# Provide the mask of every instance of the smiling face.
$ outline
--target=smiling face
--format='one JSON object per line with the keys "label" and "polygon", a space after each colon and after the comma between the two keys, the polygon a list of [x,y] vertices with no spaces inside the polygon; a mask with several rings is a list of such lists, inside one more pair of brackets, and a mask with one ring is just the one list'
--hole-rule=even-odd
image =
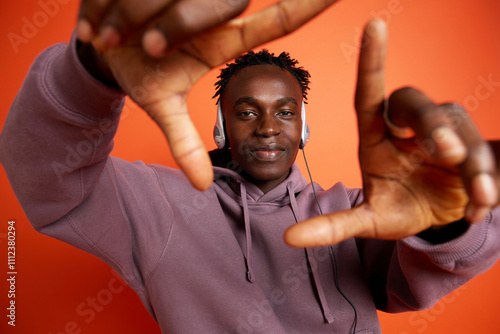
{"label": "smiling face", "polygon": [[302,90],[296,78],[289,72],[273,65],[256,65],[239,70],[232,78],[222,95],[222,106],[228,138],[231,149],[232,159],[239,163],[244,172],[244,176],[259,187],[263,192],[267,192],[286,179],[295,160],[299,147],[301,136],[301,116]]}

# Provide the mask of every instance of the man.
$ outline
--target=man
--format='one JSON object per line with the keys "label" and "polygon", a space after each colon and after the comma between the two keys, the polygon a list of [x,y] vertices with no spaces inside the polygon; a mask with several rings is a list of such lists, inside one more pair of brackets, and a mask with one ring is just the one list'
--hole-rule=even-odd
{"label": "man", "polygon": [[[86,71],[110,85],[131,92],[135,82],[144,79],[139,67],[125,66],[144,60],[142,47],[116,48],[116,35],[108,29],[101,41],[108,45],[104,60],[95,55],[90,45],[75,45],[54,47],[40,56],[14,104],[1,137],[1,158],[15,190],[32,224],[42,232],[60,238],[105,260],[133,287],[165,333],[215,332],[266,333],[380,332],[375,307],[393,312],[430,306],[435,300],[493,264],[498,257],[498,218],[488,212],[496,202],[498,190],[491,186],[490,178],[497,177],[493,153],[469,154],[488,145],[477,138],[470,121],[463,116],[464,127],[451,128],[445,118],[451,109],[435,107],[420,92],[405,88],[390,97],[385,124],[381,112],[384,103],[381,72],[385,30],[377,20],[370,25],[379,35],[361,55],[357,94],[360,135],[360,156],[365,185],[364,193],[338,185],[327,191],[318,190],[318,198],[293,164],[302,139],[302,105],[307,89],[307,80],[297,80],[295,62],[285,55],[249,54],[238,60],[244,65],[229,76],[221,73],[220,102],[229,149],[219,153],[224,157],[228,152],[243,172],[239,174],[226,168],[214,168],[215,184],[206,185],[207,171],[199,166],[196,145],[186,144],[182,119],[171,106],[182,107],[182,95],[191,84],[182,81],[182,75],[166,78],[162,89],[153,90],[141,104],[164,129],[189,179],[199,188],[208,190],[201,193],[192,188],[182,173],[159,166],[129,163],[108,156],[120,113],[115,102],[123,93],[94,81]],[[391,172],[397,157],[408,155],[415,148],[404,127],[416,118],[415,135],[433,140],[434,149],[424,153],[427,162],[407,179]],[[301,231],[303,223],[287,233],[287,241],[295,246],[337,243],[333,248],[289,248],[281,241],[286,229],[304,219],[316,216],[322,211],[332,213],[342,229],[322,232]],[[188,73],[195,80],[208,64],[187,56],[194,42],[167,56],[157,64]],[[84,153],[81,161],[63,164],[69,145]],[[204,209],[201,215],[185,209],[185,202],[198,198]],[[398,239],[424,231],[421,235],[394,242],[350,238],[356,236]],[[145,50],[155,57],[166,50],[148,50],[148,39],[160,38],[153,32],[144,35]],[[467,219],[484,221],[469,227],[461,218],[468,200]],[[100,140],[88,151],[83,143],[89,134]],[[422,121],[422,104],[431,120]],[[109,64],[112,72],[99,70]],[[421,181],[432,178],[432,185]],[[251,59],[261,58],[257,66]]]}

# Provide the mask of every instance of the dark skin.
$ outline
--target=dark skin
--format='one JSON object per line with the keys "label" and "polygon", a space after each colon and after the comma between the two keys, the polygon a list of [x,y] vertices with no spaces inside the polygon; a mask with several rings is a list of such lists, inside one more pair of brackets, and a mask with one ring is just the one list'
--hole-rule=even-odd
{"label": "dark skin", "polygon": [[[384,67],[387,39],[386,27],[381,21],[371,21],[365,29],[365,38],[372,40],[360,53],[355,102],[359,133],[359,158],[363,181],[364,202],[355,208],[314,218],[291,227],[285,234],[285,241],[291,246],[304,247],[334,244],[353,237],[388,239],[400,239],[420,233],[433,240],[433,234],[448,231],[435,242],[445,241],[464,230],[462,218],[471,223],[481,222],[498,203],[499,191],[498,163],[500,155],[497,144],[484,141],[464,110],[457,105],[448,104],[437,105],[417,89],[405,88],[395,91],[389,98],[389,116],[393,123],[401,127],[411,126],[416,134],[414,138],[406,139],[397,138],[389,132],[382,118],[382,110],[385,97],[384,82]],[[413,167],[410,173],[401,173],[401,165]],[[411,159],[419,156],[418,163]],[[452,229],[447,229],[453,221]]]}
{"label": "dark skin", "polygon": [[[437,105],[416,89],[404,89],[396,91],[389,97],[389,115],[394,124],[401,126],[411,126],[416,134],[416,138],[404,140],[396,138],[388,132],[381,115],[382,106],[386,97],[384,87],[384,65],[386,45],[385,25],[380,21],[371,21],[366,29],[366,47],[361,48],[355,103],[358,118],[360,167],[363,179],[364,203],[354,209],[322,216],[294,226],[285,235],[285,242],[294,247],[316,246],[337,243],[352,237],[398,239],[445,226],[464,217],[471,223],[480,221],[497,205],[499,196],[498,144],[484,141],[464,111],[452,105]],[[309,2],[294,0],[277,4],[266,10],[243,19],[230,20],[245,8],[246,1],[228,1],[231,9],[222,15],[213,6],[205,7],[206,0],[178,1],[160,0],[149,3],[138,11],[133,1],[107,1],[87,0],[82,3],[77,36],[83,42],[93,42],[82,46],[80,56],[84,65],[95,76],[111,85],[115,84],[127,94],[131,94],[134,87],[142,85],[148,69],[157,69],[159,74],[154,78],[155,86],[149,88],[146,96],[135,100],[156,122],[164,132],[177,162],[196,189],[205,190],[211,186],[213,174],[207,152],[187,113],[186,97],[194,83],[212,68],[229,60],[250,49],[294,30],[335,2],[318,0]],[[274,176],[253,175],[250,167],[244,172],[256,182],[264,181],[264,191],[281,181],[290,168],[284,164],[281,172],[273,172]],[[414,152],[422,153],[422,158],[409,175],[402,175],[399,170],[402,163],[408,163]],[[424,150],[415,143],[415,139],[432,143],[432,150]],[[186,13],[202,13],[200,20],[191,20],[182,16]],[[270,100],[263,109],[272,110]],[[88,52],[96,48],[102,53]],[[234,141],[236,136],[232,133],[229,139]]]}
{"label": "dark skin", "polygon": [[[214,177],[208,153],[188,114],[186,98],[193,84],[211,69],[227,62],[245,52],[262,44],[285,35],[300,27],[336,1],[332,0],[315,0],[306,2],[299,0],[280,2],[262,11],[240,19],[231,19],[244,10],[248,4],[248,0],[220,0],[216,2],[204,0],[155,0],[144,2],[129,0],[83,0],[80,7],[79,21],[76,32],[78,39],[84,43],[93,43],[84,47],[80,53],[82,61],[93,75],[111,85],[115,84],[149,114],[165,134],[174,158],[195,188],[206,191],[211,185]],[[146,96],[134,96],[134,88],[143,86],[146,76],[149,83]],[[95,54],[89,47],[99,50],[100,54]]]}
{"label": "dark skin", "polygon": [[270,65],[259,65],[246,68],[236,73],[233,77],[222,95],[222,104],[227,134],[231,149],[232,159],[237,162],[244,172],[244,176],[266,193],[287,178],[297,155],[301,132],[301,115],[302,91],[298,82],[291,73],[276,66]]}

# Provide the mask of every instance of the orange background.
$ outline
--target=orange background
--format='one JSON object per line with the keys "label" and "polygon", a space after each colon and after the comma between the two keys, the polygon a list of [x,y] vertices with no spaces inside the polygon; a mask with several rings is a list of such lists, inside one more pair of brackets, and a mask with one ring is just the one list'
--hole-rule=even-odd
{"label": "orange background", "polygon": [[[326,188],[341,180],[350,187],[361,186],[356,156],[357,144],[355,120],[352,106],[360,32],[365,22],[376,15],[388,21],[390,35],[387,68],[387,91],[410,84],[420,88],[437,101],[456,101],[467,105],[472,116],[485,138],[498,139],[500,86],[484,87],[480,78],[500,82],[500,19],[500,4],[498,0],[465,1],[443,0],[385,0],[363,1],[345,0],[329,9],[319,17],[292,35],[265,46],[273,52],[287,50],[313,74],[308,109],[308,122],[311,128],[311,139],[306,149],[313,177]],[[0,269],[0,333],[159,333],[158,329],[133,292],[116,279],[108,267],[95,258],[61,242],[36,233],[29,225],[9,186],[4,171],[0,169]],[[51,44],[68,41],[73,29],[78,7],[78,1],[52,0],[52,15],[43,14],[44,6],[36,0],[1,1],[0,16],[2,93],[0,100],[0,123],[4,122],[7,111],[31,63],[38,53]],[[498,265],[442,300],[432,310],[394,315],[380,314],[384,333],[408,334],[419,333],[500,333],[500,322],[496,311],[500,309],[500,269]],[[174,166],[170,153],[160,132],[144,114],[131,104],[127,104],[116,140],[114,154],[129,160],[140,160]],[[214,102],[210,100],[217,71],[212,71],[195,86],[189,100],[190,109],[196,124],[209,149],[215,147],[211,136],[215,113]],[[16,327],[7,326],[7,300],[6,269],[7,223],[15,219],[17,236]],[[14,47],[9,39],[13,34],[22,37],[26,20],[40,25],[25,42]],[[245,15],[264,7],[272,1],[254,1]],[[89,306],[94,298],[99,306],[94,310]],[[299,156],[298,160],[304,173],[303,161]]]}

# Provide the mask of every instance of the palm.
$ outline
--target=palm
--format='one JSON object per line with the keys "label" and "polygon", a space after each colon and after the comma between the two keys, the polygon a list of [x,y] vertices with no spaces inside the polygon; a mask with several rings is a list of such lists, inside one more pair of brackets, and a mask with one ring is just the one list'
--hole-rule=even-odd
{"label": "palm", "polygon": [[179,105],[185,101],[185,97],[189,92],[192,85],[203,75],[216,65],[216,59],[222,59],[220,55],[209,56],[203,55],[196,57],[187,45],[172,52],[167,56],[160,59],[154,58],[146,54],[140,43],[131,44],[107,50],[107,60],[120,87],[157,122],[161,122],[163,118],[167,118],[178,111]]}
{"label": "palm", "polygon": [[397,239],[409,236],[417,233],[432,226],[445,224],[460,219],[464,214],[463,209],[467,201],[467,196],[461,180],[456,170],[435,163],[428,154],[415,144],[400,140],[395,142],[386,139],[379,144],[366,150],[360,151],[360,160],[362,172],[366,208],[371,211],[371,219],[364,222],[372,227],[367,229],[368,237],[388,239]]}

